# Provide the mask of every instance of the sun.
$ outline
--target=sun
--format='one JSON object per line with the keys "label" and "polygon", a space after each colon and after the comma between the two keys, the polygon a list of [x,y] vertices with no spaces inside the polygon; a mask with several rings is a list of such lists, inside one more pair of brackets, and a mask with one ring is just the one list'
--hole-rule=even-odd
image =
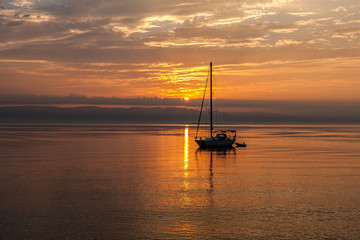
{"label": "sun", "polygon": [[189,101],[189,97],[184,97],[185,102],[186,101]]}

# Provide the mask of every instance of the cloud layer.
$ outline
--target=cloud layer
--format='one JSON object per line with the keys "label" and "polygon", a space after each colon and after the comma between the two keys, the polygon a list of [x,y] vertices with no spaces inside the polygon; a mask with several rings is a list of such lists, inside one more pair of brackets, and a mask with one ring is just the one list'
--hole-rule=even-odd
{"label": "cloud layer", "polygon": [[223,98],[268,99],[359,99],[360,35],[360,5],[354,0],[337,1],[333,0],[270,0],[208,1],[152,0],[145,1],[135,0],[105,0],[101,1],[89,0],[21,0],[7,1],[1,0],[0,5],[0,94],[33,94],[66,95],[73,93],[94,96],[106,96],[127,97],[131,96],[200,97],[207,72],[207,63],[213,59],[215,66],[215,80],[219,80],[217,87],[221,90]]}

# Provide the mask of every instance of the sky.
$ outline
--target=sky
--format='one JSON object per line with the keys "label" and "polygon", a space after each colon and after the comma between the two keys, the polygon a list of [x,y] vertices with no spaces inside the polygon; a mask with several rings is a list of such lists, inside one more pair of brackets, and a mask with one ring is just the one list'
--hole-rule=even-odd
{"label": "sky", "polygon": [[210,60],[214,65],[214,81],[218,97],[222,99],[284,101],[360,101],[360,5],[358,0],[201,0],[194,1],[176,0],[14,0],[8,1],[0,0],[0,96],[30,95],[35,96],[72,96],[128,98],[201,98]]}

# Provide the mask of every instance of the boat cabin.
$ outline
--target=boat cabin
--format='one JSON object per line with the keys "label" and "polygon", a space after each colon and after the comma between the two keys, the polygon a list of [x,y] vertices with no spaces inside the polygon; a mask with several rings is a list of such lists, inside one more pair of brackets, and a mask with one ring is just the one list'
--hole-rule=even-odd
{"label": "boat cabin", "polygon": [[232,140],[235,139],[236,139],[236,130],[217,130],[219,131],[214,131],[213,134],[214,138],[221,140],[228,139]]}

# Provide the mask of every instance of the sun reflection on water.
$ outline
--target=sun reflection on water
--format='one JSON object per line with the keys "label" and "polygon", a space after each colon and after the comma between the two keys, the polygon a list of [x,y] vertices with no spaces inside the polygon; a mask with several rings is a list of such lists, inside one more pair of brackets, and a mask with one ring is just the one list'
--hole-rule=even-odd
{"label": "sun reflection on water", "polygon": [[190,199],[188,195],[189,187],[189,174],[188,170],[189,166],[189,134],[188,125],[185,126],[184,135],[184,168],[183,166],[184,174],[184,178],[183,182],[184,186],[184,190],[183,197],[184,205],[189,205],[190,203]]}
{"label": "sun reflection on water", "polygon": [[189,142],[188,131],[188,127],[186,124],[184,132],[184,169],[186,173],[188,168],[189,154]]}

